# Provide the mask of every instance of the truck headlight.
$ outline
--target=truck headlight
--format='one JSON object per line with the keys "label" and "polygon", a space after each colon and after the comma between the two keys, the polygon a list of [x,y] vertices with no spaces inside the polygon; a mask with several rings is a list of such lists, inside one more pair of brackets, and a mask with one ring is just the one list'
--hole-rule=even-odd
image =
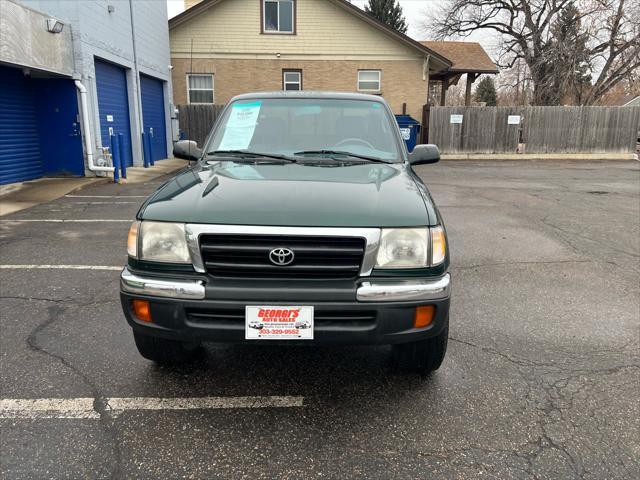
{"label": "truck headlight", "polygon": [[426,267],[428,262],[429,228],[415,228],[383,229],[377,255],[376,268],[419,268]]}
{"label": "truck headlight", "polygon": [[129,245],[133,244],[139,245],[139,249],[129,248],[129,254],[136,250],[139,258],[146,261],[173,263],[191,263],[191,260],[186,239],[184,224],[169,223],[163,222],[144,221],[137,224],[137,234],[140,238],[135,241],[131,240],[132,232],[130,234]]}

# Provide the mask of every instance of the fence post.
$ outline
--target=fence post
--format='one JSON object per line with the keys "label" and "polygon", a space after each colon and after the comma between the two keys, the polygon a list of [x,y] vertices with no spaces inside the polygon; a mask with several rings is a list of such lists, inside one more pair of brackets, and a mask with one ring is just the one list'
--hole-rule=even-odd
{"label": "fence post", "polygon": [[110,138],[111,150],[112,154],[112,158],[114,169],[114,183],[119,183],[120,179],[120,168],[121,164],[120,159],[120,150],[119,143],[117,135],[111,135]]}
{"label": "fence post", "polygon": [[423,104],[422,119],[422,128],[421,143],[425,144],[429,142],[429,127],[430,107],[431,107],[430,103]]}
{"label": "fence post", "polygon": [[121,171],[121,177],[126,180],[127,174],[126,169],[127,167],[125,157],[125,151],[124,136],[121,132],[118,135],[119,152]]}

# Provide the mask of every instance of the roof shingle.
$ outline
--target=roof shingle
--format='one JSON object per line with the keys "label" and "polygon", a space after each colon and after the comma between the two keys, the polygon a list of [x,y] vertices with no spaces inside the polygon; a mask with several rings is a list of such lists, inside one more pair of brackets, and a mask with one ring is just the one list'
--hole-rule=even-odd
{"label": "roof shingle", "polygon": [[421,41],[420,43],[439,54],[449,59],[453,64],[448,71],[455,72],[488,73],[500,73],[497,67],[479,43],[475,42],[453,41]]}

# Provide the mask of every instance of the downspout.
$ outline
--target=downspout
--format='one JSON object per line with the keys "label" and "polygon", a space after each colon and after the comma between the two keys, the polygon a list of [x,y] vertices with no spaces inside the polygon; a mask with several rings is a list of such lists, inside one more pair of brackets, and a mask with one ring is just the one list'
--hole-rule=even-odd
{"label": "downspout", "polygon": [[84,138],[87,157],[88,169],[95,172],[114,172],[114,167],[104,166],[96,166],[94,163],[94,154],[89,123],[89,117],[87,103],[87,89],[79,80],[75,80],[75,84],[80,94],[81,113],[82,121],[82,130]]}
{"label": "downspout", "polygon": [[[138,114],[138,120],[140,129],[140,133],[144,133],[144,129],[142,109],[141,94],[140,75],[137,54],[136,41],[135,36],[136,32],[133,5],[133,0],[129,0],[130,14],[131,24],[132,46],[134,61],[133,69],[134,71],[135,81],[137,93],[136,94],[136,103]],[[143,161],[144,163],[144,146],[141,145],[142,151]]]}
{"label": "downspout", "polygon": [[426,83],[426,102],[424,103],[429,103],[430,95],[430,55],[426,55],[424,59],[423,66],[422,78]]}

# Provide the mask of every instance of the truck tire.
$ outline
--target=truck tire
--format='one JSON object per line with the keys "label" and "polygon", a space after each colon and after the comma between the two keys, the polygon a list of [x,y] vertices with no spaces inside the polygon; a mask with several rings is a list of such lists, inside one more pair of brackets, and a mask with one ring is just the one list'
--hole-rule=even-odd
{"label": "truck tire", "polygon": [[446,353],[448,340],[448,318],[446,324],[440,335],[425,340],[403,344],[393,345],[393,351],[394,359],[401,370],[420,374],[427,375],[438,369],[441,365],[444,359]]}
{"label": "truck tire", "polygon": [[135,344],[141,356],[158,364],[163,365],[177,365],[190,362],[196,358],[200,350],[200,344],[165,339],[133,332]]}

